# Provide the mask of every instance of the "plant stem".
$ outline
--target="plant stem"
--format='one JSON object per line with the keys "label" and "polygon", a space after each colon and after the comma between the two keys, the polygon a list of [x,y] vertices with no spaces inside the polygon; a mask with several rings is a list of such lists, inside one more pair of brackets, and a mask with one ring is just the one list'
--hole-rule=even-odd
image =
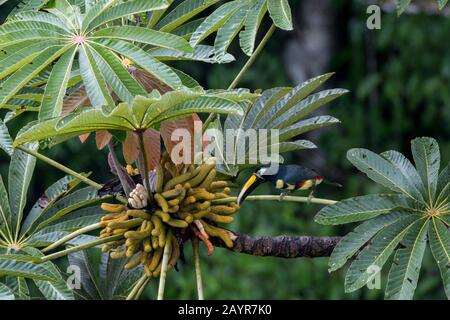
{"label": "plant stem", "polygon": [[56,161],[45,156],[35,151],[23,146],[18,146],[17,149],[19,149],[37,158],[58,169],[84,182],[89,185],[94,187],[98,189],[102,188],[102,185],[97,183],[94,181],[88,178],[61,164]]}
{"label": "plant stem", "polygon": [[140,152],[139,155],[139,161],[141,162],[141,166],[143,167],[144,172],[142,177],[144,181],[144,185],[148,195],[149,202],[153,202],[153,198],[150,186],[149,176],[148,171],[147,158],[144,141],[143,134],[144,133],[140,131],[136,134],[138,135]]}
{"label": "plant stem", "polygon": [[[308,197],[296,196],[286,196],[282,197],[282,199],[280,195],[258,195],[254,196],[249,196],[244,200],[257,201],[279,201],[298,202],[318,204],[325,205],[331,205],[337,203],[337,201],[327,199],[315,198],[308,199]],[[237,201],[237,197],[229,197],[221,199],[211,200],[211,203],[216,204],[224,204]]]}
{"label": "plant stem", "polygon": [[149,277],[147,277],[145,281],[140,287],[138,291],[134,297],[134,300],[138,300],[142,294],[151,278]]}
{"label": "plant stem", "polygon": [[[251,56],[241,69],[230,85],[229,84],[228,90],[234,89],[240,81],[245,73],[252,65],[271,37],[276,29],[276,27],[273,23]],[[203,125],[203,132],[207,128],[209,124],[213,121],[216,114],[214,113],[209,115]]]}
{"label": "plant stem", "polygon": [[164,250],[162,262],[158,292],[157,300],[163,300],[167,273],[169,259],[170,257],[171,249],[172,233],[169,231],[167,235]]}
{"label": "plant stem", "polygon": [[123,238],[123,235],[113,235],[113,236],[102,238],[91,242],[85,243],[81,245],[76,246],[42,257],[39,262],[44,262],[48,261],[79,251],[109,242],[119,240]]}
{"label": "plant stem", "polygon": [[79,229],[63,237],[57,241],[48,246],[42,250],[41,251],[45,253],[46,252],[56,248],[61,245],[74,238],[80,235],[100,228],[103,227],[103,222],[97,222],[99,223],[92,224]]}
{"label": "plant stem", "polygon": [[196,275],[196,279],[198,296],[198,300],[204,300],[204,295],[202,279],[200,261],[199,247],[199,243],[198,239],[193,239],[192,242],[194,258],[195,271]]}
{"label": "plant stem", "polygon": [[134,300],[139,297],[138,294],[142,286],[145,286],[149,279],[146,274],[143,274],[138,280],[129,294],[126,299],[127,300]]}
{"label": "plant stem", "polygon": [[274,24],[272,24],[272,25],[265,35],[264,37],[249,59],[240,71],[228,88],[229,89],[234,89],[237,85],[245,73],[252,65],[269,40],[276,28]]}

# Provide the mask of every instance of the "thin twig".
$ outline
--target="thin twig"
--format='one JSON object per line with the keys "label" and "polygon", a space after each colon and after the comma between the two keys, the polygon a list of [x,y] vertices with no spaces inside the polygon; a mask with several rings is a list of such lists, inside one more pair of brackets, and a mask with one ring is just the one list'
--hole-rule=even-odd
{"label": "thin twig", "polygon": [[138,280],[129,294],[126,299],[127,300],[135,300],[140,289],[143,284],[147,282],[148,278],[146,274],[144,273]]}
{"label": "thin twig", "polygon": [[171,250],[172,233],[169,231],[166,238],[166,242],[165,244],[163,256],[160,277],[157,300],[162,300],[164,299],[164,295],[166,279],[168,266]]}
{"label": "thin twig", "polygon": [[198,300],[204,300],[204,295],[202,278],[201,271],[200,259],[199,248],[199,242],[196,238],[192,240],[193,251],[194,259],[195,271],[198,296]]}
{"label": "thin twig", "polygon": [[[291,196],[269,195],[256,195],[254,196],[249,196],[244,200],[253,201],[280,201],[297,202],[317,204],[324,205],[331,205],[337,203],[337,201],[326,199],[317,198],[313,198],[309,199],[308,197],[296,196]],[[211,203],[216,204],[224,204],[237,201],[237,197],[229,197],[227,198],[211,200]]]}
{"label": "thin twig", "polygon": [[61,164],[56,161],[45,156],[35,151],[23,146],[18,146],[17,149],[19,149],[37,158],[58,169],[82,181],[91,186],[95,187],[96,189],[100,189],[103,185],[99,184],[83,175],[78,173],[71,169]]}
{"label": "thin twig", "polygon": [[[271,37],[276,29],[276,27],[273,23],[272,25],[263,38],[251,56],[241,69],[230,85],[229,84],[228,90],[234,89],[240,81],[245,73],[252,65]],[[209,115],[203,125],[203,132],[213,120],[216,115],[215,113]]]}

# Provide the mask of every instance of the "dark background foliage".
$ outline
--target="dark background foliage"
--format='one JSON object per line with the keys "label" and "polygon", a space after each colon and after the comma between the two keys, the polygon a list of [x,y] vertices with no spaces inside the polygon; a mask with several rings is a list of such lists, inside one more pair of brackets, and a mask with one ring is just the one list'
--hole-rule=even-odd
{"label": "dark background foliage", "polygon": [[[342,125],[323,130],[308,137],[319,146],[319,150],[298,152],[285,159],[290,163],[305,164],[316,169],[324,175],[343,184],[344,188],[338,189],[321,186],[316,196],[335,199],[382,191],[352,167],[345,157],[346,151],[353,147],[363,147],[379,152],[395,148],[410,157],[410,139],[420,136],[430,136],[437,139],[441,147],[442,163],[448,163],[450,156],[450,93],[448,87],[450,80],[450,48],[447,44],[450,33],[450,19],[441,15],[405,14],[399,17],[394,13],[382,12],[381,30],[368,30],[366,26],[366,6],[360,1],[292,1],[295,19],[296,31],[289,33],[277,30],[266,49],[258,58],[253,68],[245,76],[239,86],[255,89],[294,85],[305,78],[332,71],[337,73],[326,86],[346,88],[351,92],[330,105],[328,112],[342,120]],[[326,258],[285,260],[239,255],[217,248],[211,258],[202,250],[202,266],[206,297],[228,299],[246,298],[257,299],[374,299],[383,297],[383,291],[364,288],[353,294],[344,294],[344,271],[328,274]],[[344,235],[350,229],[321,226],[312,221],[319,207],[312,205],[281,203],[256,203],[246,202],[231,228],[236,231],[256,235]],[[79,171],[92,171],[94,180],[103,182],[111,178],[103,151],[96,151],[94,142],[91,138],[83,144],[74,139],[45,153],[51,157]],[[236,44],[229,50],[238,57],[235,63],[224,65],[204,65],[189,63],[180,63],[179,67],[192,75],[206,88],[226,88],[244,63],[245,58]],[[180,266],[180,274],[168,274],[167,298],[195,298],[196,292],[191,247],[185,247],[187,263]],[[444,298],[438,271],[427,252],[424,261],[424,270],[420,277],[416,298],[431,299]],[[38,162],[30,196],[34,199],[62,174],[44,163]],[[318,40],[322,36],[323,43],[314,43],[319,48],[326,48],[317,56],[310,56],[302,50],[309,32]],[[8,125],[13,137],[21,126],[32,119],[34,115],[26,115]],[[8,170],[8,156],[0,153],[0,172],[5,178]],[[317,13],[304,12],[308,9],[318,9],[315,22],[303,18]],[[0,8],[0,21],[8,11],[8,3]],[[148,291],[149,297],[155,297],[156,280]],[[271,188],[261,188],[257,193],[272,193]],[[383,289],[387,275],[386,269],[382,275]]]}

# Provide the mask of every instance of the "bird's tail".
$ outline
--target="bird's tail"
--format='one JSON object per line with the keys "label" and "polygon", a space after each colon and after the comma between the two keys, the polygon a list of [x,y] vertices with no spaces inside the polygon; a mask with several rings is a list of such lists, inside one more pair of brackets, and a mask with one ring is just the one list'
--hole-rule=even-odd
{"label": "bird's tail", "polygon": [[329,185],[337,187],[343,187],[343,185],[339,183],[335,182],[332,182],[327,180],[323,180],[323,183]]}

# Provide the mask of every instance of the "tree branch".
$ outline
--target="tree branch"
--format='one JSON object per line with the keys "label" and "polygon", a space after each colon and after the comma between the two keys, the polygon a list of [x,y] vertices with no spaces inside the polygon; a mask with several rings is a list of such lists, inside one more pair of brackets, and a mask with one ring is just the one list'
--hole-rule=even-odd
{"label": "tree branch", "polygon": [[224,248],[237,253],[241,253],[258,256],[269,256],[283,258],[314,257],[325,257],[329,256],[338,242],[340,241],[341,237],[328,237],[306,236],[288,236],[284,235],[271,237],[269,236],[253,236],[244,234],[240,234],[228,231],[233,234],[232,238],[235,245],[229,249],[219,238],[209,238],[215,246]]}

